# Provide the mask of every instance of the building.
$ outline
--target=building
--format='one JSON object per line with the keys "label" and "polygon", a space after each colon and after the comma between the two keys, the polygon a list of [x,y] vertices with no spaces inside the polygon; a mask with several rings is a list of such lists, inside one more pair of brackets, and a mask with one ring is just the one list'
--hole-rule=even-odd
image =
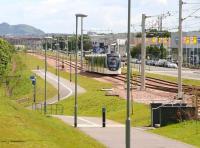
{"label": "building", "polygon": [[[199,56],[200,58],[200,32],[183,32],[183,63],[186,65],[199,65],[200,63]],[[172,55],[174,55],[174,58],[177,59],[178,47],[179,38],[178,33],[172,33],[171,36],[171,43]]]}

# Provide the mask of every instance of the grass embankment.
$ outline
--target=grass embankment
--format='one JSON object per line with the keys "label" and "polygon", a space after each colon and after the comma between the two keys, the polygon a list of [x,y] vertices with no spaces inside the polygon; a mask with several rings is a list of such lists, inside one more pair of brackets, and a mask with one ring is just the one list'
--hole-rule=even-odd
{"label": "grass embankment", "polygon": [[151,130],[151,132],[161,135],[178,140],[186,143],[194,145],[198,147],[200,147],[200,121],[187,121],[182,123],[170,125],[165,127],[159,128],[155,130]]}
{"label": "grass embankment", "polygon": [[57,119],[51,117],[47,117],[37,113],[23,109],[22,107],[11,101],[7,98],[1,96],[0,99],[0,147],[11,148],[9,147],[16,148],[34,148],[38,147],[49,148],[62,148],[66,147],[81,148],[99,148],[103,146],[74,128],[67,125]]}
{"label": "grass embankment", "polygon": [[[78,96],[78,114],[84,116],[101,116],[101,113],[102,107],[106,107],[107,111],[107,118],[123,123],[125,122],[126,114],[126,100],[122,99],[118,97],[109,96],[105,96],[105,92],[99,91],[103,88],[110,88],[113,86],[109,83],[100,82],[91,78],[84,76],[79,75],[78,78],[78,83],[81,87],[85,88],[87,92]],[[148,106],[143,104],[135,103],[134,104],[134,113],[132,116],[132,125],[135,126],[148,126],[150,123],[150,111]],[[64,105],[65,109],[64,110],[66,115],[73,115],[74,111],[74,97],[70,97],[70,98],[59,103],[60,104]],[[69,73],[61,71],[60,76],[66,79],[69,79]],[[27,59],[42,61],[33,56],[27,55]],[[55,74],[55,68],[51,67],[48,67],[48,70]],[[74,80],[74,75],[72,75],[72,80]]]}
{"label": "grass embankment", "polygon": [[[126,109],[125,111],[126,105],[126,104],[125,100],[122,100],[117,97],[106,97],[104,92],[99,91],[102,88],[108,88],[112,87],[112,85],[107,83],[99,82],[90,78],[88,78],[84,76],[79,76],[78,78],[78,82],[82,87],[86,88],[87,92],[84,94],[78,96],[78,111],[79,115],[90,116],[101,116],[101,109],[103,106],[107,107],[107,114],[108,118],[122,123],[125,121]],[[196,122],[186,122],[182,123],[171,125],[154,130],[150,131],[157,134],[158,134],[175,139],[200,147],[200,140],[199,142],[200,134],[200,126],[199,121],[197,125]],[[149,111],[149,110],[148,106],[141,104],[134,103],[134,114],[132,117],[132,125],[135,126],[141,126],[148,125],[150,120]],[[73,115],[74,107],[73,109],[74,103],[74,98],[72,97],[62,102],[61,102],[65,107],[65,113],[69,115]],[[172,81],[172,82],[176,81],[176,78],[166,76],[166,77],[161,75],[151,74],[152,77],[159,78],[165,80]],[[69,79],[69,74],[64,72],[61,72],[61,76],[67,79]],[[48,69],[51,70],[49,71],[56,72],[55,71],[52,67]],[[197,130],[199,132],[196,132],[196,128]],[[191,85],[190,80],[189,83]],[[74,80],[74,75],[73,78]]]}
{"label": "grass embankment", "polygon": [[[40,61],[34,58],[29,58],[29,56],[23,53],[22,53],[15,55],[14,59],[17,67],[21,67],[22,68],[18,69],[18,75],[21,75],[20,81],[14,86],[18,89],[14,89],[12,94],[11,99],[16,100],[20,99],[29,98],[29,101],[27,101],[23,103],[22,104],[26,106],[31,105],[33,100],[33,87],[30,78],[31,75],[35,75],[32,71],[32,70],[37,68],[37,65],[41,66],[39,67],[44,67],[44,62],[42,61]],[[44,80],[41,78],[37,76],[36,77],[37,82],[36,89],[36,102],[40,102],[44,100]],[[48,89],[47,98],[49,99],[56,95],[58,90],[48,83],[47,84],[47,91]],[[15,74],[12,75],[16,75],[16,72]]]}
{"label": "grass embankment", "polygon": [[[0,143],[0,147],[11,148],[9,147],[16,148],[33,148],[37,147],[52,148],[61,148],[65,147],[82,148],[99,148],[104,146],[95,141],[78,130],[72,127],[68,126],[59,120],[51,117],[47,117],[32,111],[27,110],[13,101],[11,101],[11,98],[5,96],[4,91],[5,91],[3,87],[0,87]],[[27,93],[22,91],[26,88],[19,86],[15,88],[14,92],[18,92],[16,98],[22,98]],[[21,77],[22,83],[27,87],[31,81],[27,80],[28,71],[26,76],[24,73]],[[39,61],[33,58],[25,60],[30,60],[34,63]],[[16,99],[13,96],[12,99]],[[30,93],[29,91],[26,92]],[[25,73],[27,72],[22,72]]]}
{"label": "grass embankment", "polygon": [[[125,100],[118,97],[109,96],[105,96],[105,92],[99,91],[103,88],[111,88],[112,86],[113,85],[97,81],[93,79],[83,76],[79,76],[78,81],[80,86],[81,86],[87,90],[87,92],[78,96],[78,114],[84,116],[101,116],[102,108],[102,107],[106,107],[107,111],[107,117],[110,119],[123,123],[125,122],[126,114],[126,102]],[[134,103],[134,107],[133,111],[134,111],[132,118],[132,125],[135,126],[145,126],[149,125],[150,115],[149,111],[149,107],[147,105],[136,103]],[[74,109],[74,97],[70,97],[70,98],[62,102],[61,102],[65,107],[65,113],[71,115],[73,115]],[[62,77],[69,78],[69,75],[66,73],[62,73]]]}

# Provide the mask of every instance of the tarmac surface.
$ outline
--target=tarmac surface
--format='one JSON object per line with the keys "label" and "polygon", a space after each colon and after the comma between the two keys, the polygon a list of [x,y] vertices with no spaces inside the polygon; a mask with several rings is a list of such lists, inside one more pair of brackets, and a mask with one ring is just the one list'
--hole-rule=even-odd
{"label": "tarmac surface", "polygon": [[[156,66],[152,66],[146,65],[146,67],[145,68],[147,73],[151,73],[165,75],[167,76],[178,77],[178,69],[172,68],[160,67]],[[186,79],[189,79],[200,80],[200,70],[198,69],[194,69],[184,68],[183,66],[182,71],[182,77]],[[140,70],[141,69],[139,64],[132,64],[132,68],[138,69],[139,72]]]}
{"label": "tarmac surface", "polygon": [[[106,128],[102,128],[102,120],[101,118],[93,117],[78,117],[78,129],[79,129],[91,137],[95,139],[103,144],[107,147],[112,148],[125,148],[125,126],[122,124],[109,120],[105,121],[107,122]],[[194,148],[193,146],[174,140],[148,132],[147,132],[145,128],[132,128],[131,131],[131,147],[134,148]],[[68,116],[56,115],[54,117],[58,118],[67,124],[73,126],[74,119],[72,116]]]}

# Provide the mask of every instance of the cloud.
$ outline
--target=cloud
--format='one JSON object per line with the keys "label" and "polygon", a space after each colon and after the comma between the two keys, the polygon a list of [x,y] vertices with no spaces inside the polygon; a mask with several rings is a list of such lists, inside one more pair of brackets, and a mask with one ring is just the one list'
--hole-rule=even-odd
{"label": "cloud", "polygon": [[[122,0],[59,0],[12,0],[8,0],[3,2],[0,6],[1,13],[0,14],[0,20],[10,23],[14,24],[18,24],[23,23],[32,25],[37,27],[47,32],[58,32],[71,33],[75,32],[75,13],[83,13],[88,14],[88,17],[84,19],[84,26],[85,30],[89,30],[93,28],[104,30],[110,29],[114,32],[127,32],[127,9],[128,1]],[[136,25],[138,30],[141,29],[141,17],[142,13],[149,15],[155,15],[159,14],[164,13],[171,10],[176,11],[178,10],[178,1],[170,0],[140,0],[138,1],[132,1],[132,24]],[[177,25],[170,22],[176,22],[176,19],[169,18],[169,19],[165,21],[164,26]]]}

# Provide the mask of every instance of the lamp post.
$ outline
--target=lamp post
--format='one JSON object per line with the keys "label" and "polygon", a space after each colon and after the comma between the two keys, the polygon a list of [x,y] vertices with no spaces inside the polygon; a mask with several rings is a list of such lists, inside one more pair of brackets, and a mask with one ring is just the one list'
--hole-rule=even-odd
{"label": "lamp post", "polygon": [[72,69],[71,64],[72,66],[71,59],[71,52],[70,54],[70,83],[72,80]]}
{"label": "lamp post", "polygon": [[82,15],[80,16],[81,18],[81,70],[83,70],[83,18],[88,16],[86,15]]}
{"label": "lamp post", "polygon": [[48,42],[49,39],[52,39],[52,37],[45,37],[46,44],[45,51],[45,89],[44,102],[44,114],[46,114],[47,110],[46,111],[47,102],[46,104],[47,100],[47,56]]}
{"label": "lamp post", "polygon": [[78,19],[79,17],[84,18],[82,17],[87,17],[87,15],[83,14],[77,14],[75,15],[76,17],[76,41],[75,56],[76,63],[75,66],[75,98],[74,113],[74,127],[77,127],[77,113],[78,109],[77,98],[77,69],[78,71],[77,66],[77,60],[78,46]]}
{"label": "lamp post", "polygon": [[58,82],[57,86],[58,84],[58,101],[60,101],[60,68],[59,70],[60,66],[60,62],[59,57],[60,59],[59,50],[59,43],[58,43],[54,46],[56,46],[57,54],[57,72]]}
{"label": "lamp post", "polygon": [[131,126],[130,111],[130,103],[131,105],[130,100],[130,41],[131,35],[130,37],[131,21],[131,0],[128,0],[128,27],[127,42],[127,112],[126,127],[126,148],[130,148],[131,144],[130,142],[131,132]]}

